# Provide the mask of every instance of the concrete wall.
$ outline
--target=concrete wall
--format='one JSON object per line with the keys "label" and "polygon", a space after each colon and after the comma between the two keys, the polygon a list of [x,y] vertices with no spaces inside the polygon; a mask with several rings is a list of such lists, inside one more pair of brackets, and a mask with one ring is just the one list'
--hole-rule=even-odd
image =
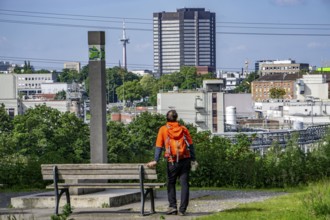
{"label": "concrete wall", "polygon": [[181,119],[189,123],[195,123],[195,102],[196,96],[201,96],[204,94],[201,92],[177,93],[173,92],[173,93],[169,92],[167,93],[158,93],[157,98],[157,112],[162,114],[166,114],[169,110],[174,109],[178,112],[179,119]]}
{"label": "concrete wall", "polygon": [[17,98],[16,89],[16,80],[15,75],[11,74],[0,74],[0,99],[15,99]]}
{"label": "concrete wall", "polygon": [[[199,131],[208,130],[212,132],[213,130],[212,109],[212,93],[216,94],[216,102],[217,118],[216,116],[217,132],[215,133],[220,133],[224,132],[224,97],[222,92],[211,92],[193,91],[188,92],[179,92],[157,93],[157,112],[161,114],[166,114],[169,110],[174,109],[178,112],[179,118],[188,123],[192,123],[197,127]],[[201,101],[201,106],[197,109],[195,106],[197,97],[199,97]],[[196,117],[201,120],[198,124],[196,121]]]}
{"label": "concrete wall", "polygon": [[59,110],[61,112],[68,112],[70,111],[70,107],[68,102],[66,101],[33,101],[27,100],[29,101],[23,101],[23,112],[24,112],[29,108],[35,108],[36,105],[42,105],[44,104],[49,107]]}
{"label": "concrete wall", "polygon": [[55,94],[63,90],[66,92],[68,89],[68,84],[66,83],[43,83],[42,82],[41,87],[42,94]]}
{"label": "concrete wall", "polygon": [[252,95],[250,93],[242,94],[237,94],[225,93],[224,96],[224,106],[225,108],[229,106],[235,106],[236,108],[237,117],[254,117],[255,113],[254,108],[254,103],[252,99]]}
{"label": "concrete wall", "polygon": [[22,106],[20,101],[18,100],[20,99],[0,99],[0,104],[4,104],[8,114],[9,114],[9,112],[13,111],[14,115],[22,114]]}
{"label": "concrete wall", "polygon": [[304,93],[302,94],[297,94],[297,99],[302,100],[303,100],[308,96],[316,97],[322,100],[327,100],[328,98],[328,82],[327,84],[326,79],[323,75],[319,74],[315,74],[313,75],[303,75],[302,82],[303,80],[304,86]]}

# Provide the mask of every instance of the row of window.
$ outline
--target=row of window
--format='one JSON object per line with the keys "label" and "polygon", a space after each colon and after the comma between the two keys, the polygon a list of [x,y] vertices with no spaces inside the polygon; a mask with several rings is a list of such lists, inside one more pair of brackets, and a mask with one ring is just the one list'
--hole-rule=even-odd
{"label": "row of window", "polygon": [[262,67],[262,70],[284,70],[293,69],[297,69],[298,71],[299,67],[297,66],[275,66],[273,67]]}
{"label": "row of window", "polygon": [[41,79],[41,81],[46,80],[51,80],[51,77],[18,77],[18,80],[24,81],[25,79],[25,81],[38,80],[40,81]]}
{"label": "row of window", "polygon": [[[270,89],[271,88],[268,88],[264,89],[257,89],[253,90],[257,93],[260,92],[264,92],[264,91],[268,92]],[[291,92],[291,88],[282,88],[287,92]]]}
{"label": "row of window", "polygon": [[259,84],[254,85],[256,89],[257,88],[259,87],[260,88],[264,87],[263,88],[281,87],[291,87],[291,84],[289,83],[283,83],[285,84],[279,83],[273,83],[271,84],[261,84],[257,85]]}
{"label": "row of window", "polygon": [[41,86],[41,84],[39,83],[31,83],[27,84],[28,83],[24,84],[18,84],[18,87],[31,88],[40,88]]}

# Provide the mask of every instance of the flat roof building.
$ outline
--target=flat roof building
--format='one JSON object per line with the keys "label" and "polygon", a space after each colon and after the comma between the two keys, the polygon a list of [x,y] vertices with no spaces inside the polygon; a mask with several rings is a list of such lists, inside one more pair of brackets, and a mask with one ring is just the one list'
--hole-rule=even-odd
{"label": "flat roof building", "polygon": [[299,73],[302,71],[309,71],[309,64],[305,63],[296,63],[295,60],[288,59],[290,60],[278,60],[270,62],[263,62],[259,63],[259,73],[261,76],[273,74],[294,74]]}
{"label": "flat roof building", "polygon": [[156,74],[158,77],[162,75],[179,71],[182,66],[193,66],[206,69],[214,73],[216,66],[216,22],[215,13],[207,11],[203,8],[183,8],[176,11],[178,12],[161,12],[153,14],[153,23],[154,67]]}

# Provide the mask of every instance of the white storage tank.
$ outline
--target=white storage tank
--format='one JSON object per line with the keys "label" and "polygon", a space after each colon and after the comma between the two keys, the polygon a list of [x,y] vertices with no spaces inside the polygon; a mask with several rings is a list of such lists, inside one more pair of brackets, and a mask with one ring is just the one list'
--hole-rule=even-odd
{"label": "white storage tank", "polygon": [[303,130],[304,126],[302,121],[294,121],[293,124],[293,129],[296,130]]}
{"label": "white storage tank", "polygon": [[235,129],[236,125],[237,119],[236,111],[236,107],[234,106],[230,106],[226,107],[226,124],[232,125]]}

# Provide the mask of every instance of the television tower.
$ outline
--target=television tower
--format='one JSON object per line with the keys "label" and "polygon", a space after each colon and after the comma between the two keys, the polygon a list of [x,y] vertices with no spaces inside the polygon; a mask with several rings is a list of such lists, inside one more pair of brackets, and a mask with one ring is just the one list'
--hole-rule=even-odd
{"label": "television tower", "polygon": [[122,39],[119,40],[123,43],[123,65],[122,65],[125,70],[127,70],[127,61],[126,48],[126,44],[130,43],[129,42],[129,38],[126,37],[125,25],[125,21],[123,21],[123,35]]}

